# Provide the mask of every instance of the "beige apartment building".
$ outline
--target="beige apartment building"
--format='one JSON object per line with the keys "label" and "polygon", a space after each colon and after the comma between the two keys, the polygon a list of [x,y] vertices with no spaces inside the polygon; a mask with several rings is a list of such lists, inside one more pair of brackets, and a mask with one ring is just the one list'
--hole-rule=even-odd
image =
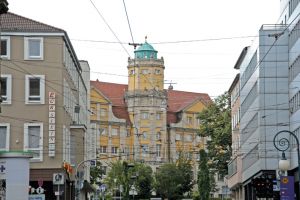
{"label": "beige apartment building", "polygon": [[[2,100],[0,118],[0,150],[7,152],[33,152],[33,157],[30,161],[30,194],[44,194],[46,200],[56,199],[55,192],[59,191],[60,199],[74,199],[76,185],[82,185],[83,181],[89,178],[85,175],[83,165],[78,167],[78,163],[86,159],[86,145],[89,141],[89,116],[88,112],[89,92],[89,67],[87,62],[78,60],[66,31],[11,13],[1,15],[1,81],[1,94]],[[80,182],[76,182],[74,174],[77,168]],[[53,179],[58,173],[60,180]],[[43,190],[37,190],[40,186]]]}
{"label": "beige apartment building", "polygon": [[[243,155],[241,149],[241,144],[240,122],[240,74],[238,73],[232,83],[228,91],[231,97],[231,105],[232,127],[232,156],[230,161],[228,165],[228,174],[227,181],[228,187],[231,191],[231,196],[233,200],[240,200],[244,199],[244,192],[242,178],[242,157]],[[233,69],[239,70],[240,66],[244,59],[249,47],[245,47],[242,51]]]}

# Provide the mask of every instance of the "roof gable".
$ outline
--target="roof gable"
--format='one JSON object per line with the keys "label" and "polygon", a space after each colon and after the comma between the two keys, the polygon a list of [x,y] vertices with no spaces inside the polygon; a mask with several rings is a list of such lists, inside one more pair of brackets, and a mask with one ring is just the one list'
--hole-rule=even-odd
{"label": "roof gable", "polygon": [[180,91],[173,90],[169,90],[167,91],[168,95],[168,110],[172,112],[178,112],[184,109],[193,104],[197,101],[200,101],[206,104],[210,102],[211,102],[211,100],[208,94],[204,93],[199,93]]}

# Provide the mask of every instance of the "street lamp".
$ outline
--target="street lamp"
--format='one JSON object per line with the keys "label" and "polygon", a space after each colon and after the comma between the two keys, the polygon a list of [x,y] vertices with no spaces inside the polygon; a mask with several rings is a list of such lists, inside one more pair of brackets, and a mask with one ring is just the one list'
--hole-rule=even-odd
{"label": "street lamp", "polygon": [[289,148],[290,144],[290,142],[287,137],[283,137],[276,139],[280,134],[282,134],[286,133],[293,137],[295,139],[297,147],[296,147],[298,159],[298,179],[299,195],[298,199],[300,199],[300,160],[299,145],[299,141],[296,135],[293,133],[287,130],[284,130],[279,132],[274,136],[273,143],[274,145],[277,150],[282,151],[282,157],[280,161],[279,162],[279,169],[282,170],[286,171],[289,170],[290,166],[290,164],[288,160],[286,159],[285,155],[285,151]]}
{"label": "street lamp", "polygon": [[279,169],[283,171],[288,171],[290,167],[290,163],[289,160],[286,159],[285,154],[283,151],[282,156],[282,157],[280,161],[279,162]]}

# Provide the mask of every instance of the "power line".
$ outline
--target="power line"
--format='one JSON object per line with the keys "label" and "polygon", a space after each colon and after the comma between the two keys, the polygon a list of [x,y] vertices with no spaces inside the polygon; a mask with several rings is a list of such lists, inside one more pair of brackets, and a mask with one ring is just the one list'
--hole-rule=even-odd
{"label": "power line", "polygon": [[109,29],[114,36],[117,40],[118,42],[122,47],[129,57],[130,57],[130,55],[126,48],[125,47],[116,34],[105,19],[99,10],[93,2],[92,0],[89,0],[93,6],[96,10],[98,14],[102,19]]}

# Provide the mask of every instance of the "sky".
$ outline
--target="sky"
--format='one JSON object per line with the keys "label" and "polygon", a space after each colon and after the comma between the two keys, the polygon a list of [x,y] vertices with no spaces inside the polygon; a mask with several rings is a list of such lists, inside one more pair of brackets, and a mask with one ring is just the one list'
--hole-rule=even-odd
{"label": "sky", "polygon": [[127,65],[128,57],[134,58],[134,47],[127,44],[133,42],[144,43],[147,35],[147,40],[158,52],[158,58],[163,57],[165,64],[165,89],[172,83],[175,90],[204,93],[214,98],[228,90],[238,71],[233,68],[244,46],[250,46],[257,35],[262,24],[275,24],[279,16],[280,0],[216,0],[212,1],[202,0],[8,0],[10,12],[65,30],[70,38],[78,59],[88,61],[91,72],[91,80],[96,80],[115,83],[127,84]]}

